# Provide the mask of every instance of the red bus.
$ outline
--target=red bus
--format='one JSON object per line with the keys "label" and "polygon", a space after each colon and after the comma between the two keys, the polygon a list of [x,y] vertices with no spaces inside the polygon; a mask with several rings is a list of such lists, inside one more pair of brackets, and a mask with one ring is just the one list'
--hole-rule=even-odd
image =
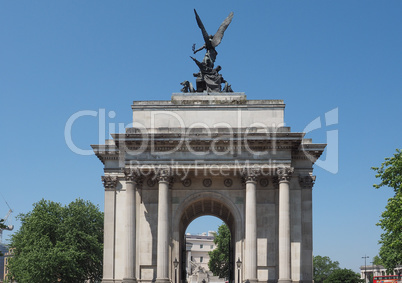
{"label": "red bus", "polygon": [[[373,283],[398,283],[398,279],[401,280],[402,278],[400,276],[396,275],[385,275],[381,276],[374,276],[373,281]],[[401,282],[400,280],[399,282]]]}

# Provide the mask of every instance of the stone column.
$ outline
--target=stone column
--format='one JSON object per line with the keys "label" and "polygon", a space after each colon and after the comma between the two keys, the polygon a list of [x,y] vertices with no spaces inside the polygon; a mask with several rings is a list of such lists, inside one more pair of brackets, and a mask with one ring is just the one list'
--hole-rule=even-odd
{"label": "stone column", "polygon": [[302,215],[301,219],[302,223],[302,229],[301,233],[302,237],[301,252],[301,259],[303,259],[303,263],[301,273],[302,278],[299,278],[305,282],[313,282],[313,244],[312,240],[313,236],[312,223],[312,188],[316,180],[316,176],[310,175],[304,176],[299,176],[299,183],[302,191],[301,195],[302,207]]}
{"label": "stone column", "polygon": [[103,261],[103,278],[102,282],[106,283],[109,282],[114,282],[114,268],[115,252],[114,248],[115,234],[115,192],[118,180],[116,176],[106,175],[108,176],[102,176],[102,180],[105,190],[104,217],[104,238]]}
{"label": "stone column", "polygon": [[257,282],[257,221],[256,196],[257,172],[251,172],[245,177],[246,191],[245,216],[245,255],[244,264],[245,280],[251,282],[249,283]]}
{"label": "stone column", "polygon": [[124,274],[123,283],[132,283],[136,282],[135,270],[136,268],[135,264],[136,246],[136,191],[141,181],[139,174],[135,170],[129,169],[125,169],[124,171],[126,182],[125,210],[125,229],[126,233],[125,252],[125,269]]}
{"label": "stone column", "polygon": [[169,222],[169,186],[172,179],[171,178],[169,170],[162,170],[158,177],[159,188],[158,189],[158,218],[157,241],[157,275],[156,282],[170,282],[169,275],[169,233],[170,229]]}
{"label": "stone column", "polygon": [[279,283],[292,283],[291,274],[291,253],[290,230],[290,188],[289,183],[291,176],[293,172],[293,168],[286,167],[282,168],[278,168],[277,172],[279,184],[279,247]]}

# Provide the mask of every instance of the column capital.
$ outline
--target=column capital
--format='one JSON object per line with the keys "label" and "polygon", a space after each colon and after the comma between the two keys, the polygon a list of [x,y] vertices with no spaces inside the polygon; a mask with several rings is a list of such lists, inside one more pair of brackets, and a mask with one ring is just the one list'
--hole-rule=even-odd
{"label": "column capital", "polygon": [[299,175],[299,182],[301,187],[304,188],[312,188],[315,182],[316,178],[317,177],[313,175],[309,175],[303,176]]}
{"label": "column capital", "polygon": [[163,169],[158,172],[156,177],[159,183],[164,182],[164,183],[168,183],[170,188],[173,184],[173,177],[172,177],[170,168],[165,168],[167,169]]}
{"label": "column capital", "polygon": [[261,175],[261,171],[260,168],[255,168],[245,167],[242,174],[242,184],[244,185],[250,182],[257,183],[257,180],[260,175]]}
{"label": "column capital", "polygon": [[291,176],[294,171],[294,168],[290,167],[278,167],[276,170],[276,175],[277,173],[279,183],[282,182],[288,182],[290,180]]}
{"label": "column capital", "polygon": [[103,184],[105,188],[105,190],[115,190],[117,185],[118,180],[117,177],[117,176],[104,175],[106,176],[101,176],[101,179]]}
{"label": "column capital", "polygon": [[131,168],[124,168],[123,171],[125,180],[128,182],[133,182],[137,184],[137,185],[141,185],[142,184],[142,180],[143,178],[140,173],[136,170]]}

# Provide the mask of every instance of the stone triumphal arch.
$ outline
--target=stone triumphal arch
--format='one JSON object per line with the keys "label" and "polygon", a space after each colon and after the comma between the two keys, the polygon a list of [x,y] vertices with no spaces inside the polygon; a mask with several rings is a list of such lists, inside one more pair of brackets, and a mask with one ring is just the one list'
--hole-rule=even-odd
{"label": "stone triumphal arch", "polygon": [[[284,104],[282,100],[247,100],[245,93],[184,93],[172,95],[171,101],[133,101],[133,127],[126,129],[126,133],[112,135],[113,140],[106,140],[105,145],[93,145],[94,152],[104,165],[105,208],[104,259],[103,282],[185,282],[187,276],[183,270],[186,262],[183,243],[185,229],[192,220],[203,215],[213,215],[227,223],[232,233],[231,262],[231,282],[312,282],[312,188],[315,178],[312,167],[325,148],[325,144],[315,144],[304,138],[304,133],[291,132],[289,128],[284,126]],[[239,271],[234,264],[238,259],[243,263]]]}

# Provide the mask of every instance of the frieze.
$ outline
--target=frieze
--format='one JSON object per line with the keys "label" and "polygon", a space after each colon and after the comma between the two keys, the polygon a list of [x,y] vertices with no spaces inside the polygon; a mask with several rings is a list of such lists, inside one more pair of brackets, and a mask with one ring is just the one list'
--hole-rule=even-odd
{"label": "frieze", "polygon": [[[127,165],[126,169],[122,170],[117,168],[109,168],[108,173],[114,173],[118,172],[125,173],[120,175],[123,180],[135,182],[140,186],[145,180],[147,187],[153,187],[156,182],[167,182],[171,185],[175,178],[185,186],[191,186],[191,181],[190,176],[197,176],[206,178],[210,178],[214,176],[219,176],[229,178],[240,178],[243,185],[247,182],[257,182],[262,187],[267,187],[269,183],[269,179],[276,176],[281,181],[289,181],[294,170],[293,168],[287,166],[286,162],[277,160],[270,163],[251,163],[246,162],[224,163],[185,163],[183,164],[178,162],[169,164],[165,163],[154,164],[148,163],[133,165]],[[226,181],[228,185],[231,181]],[[300,168],[297,168],[298,174]]]}
{"label": "frieze", "polygon": [[[144,152],[155,150],[154,151],[164,152],[172,150],[176,152],[206,151],[226,151],[230,149],[233,151],[247,152],[250,150],[257,151],[280,150],[294,150],[294,147],[291,145],[275,145],[277,146],[270,145],[272,141],[266,141],[265,144],[261,144],[261,140],[253,141],[248,140],[246,143],[236,140],[221,141],[221,143],[216,143],[212,140],[207,142],[203,141],[191,142],[193,143],[186,146],[179,146],[180,142],[184,141],[188,142],[189,140],[185,139],[172,144],[172,141],[167,138],[166,142],[159,142],[152,145],[148,144],[143,148],[142,142],[138,142],[138,145],[132,146],[127,146],[127,150],[132,151],[137,151],[141,149],[145,149]],[[100,155],[115,155],[119,153],[115,151],[98,151],[97,154]],[[232,142],[230,146],[226,143]],[[303,158],[303,154],[299,157]]]}
{"label": "frieze", "polygon": [[228,178],[224,180],[224,185],[227,187],[231,187],[233,183],[233,180],[229,178]]}
{"label": "frieze", "polygon": [[261,178],[259,182],[260,186],[265,187],[267,187],[269,183],[269,180],[266,178]]}
{"label": "frieze", "polygon": [[186,187],[190,187],[192,183],[191,179],[187,179],[189,178],[185,179],[182,181],[183,186]]}
{"label": "frieze", "polygon": [[279,188],[279,180],[278,176],[274,176],[272,180],[273,186],[276,190],[277,189]]}
{"label": "frieze", "polygon": [[210,187],[212,184],[212,180],[208,178],[207,178],[203,180],[203,185],[206,187]]}
{"label": "frieze", "polygon": [[157,182],[158,181],[154,178],[148,178],[147,182],[147,186],[150,187],[154,187]]}

